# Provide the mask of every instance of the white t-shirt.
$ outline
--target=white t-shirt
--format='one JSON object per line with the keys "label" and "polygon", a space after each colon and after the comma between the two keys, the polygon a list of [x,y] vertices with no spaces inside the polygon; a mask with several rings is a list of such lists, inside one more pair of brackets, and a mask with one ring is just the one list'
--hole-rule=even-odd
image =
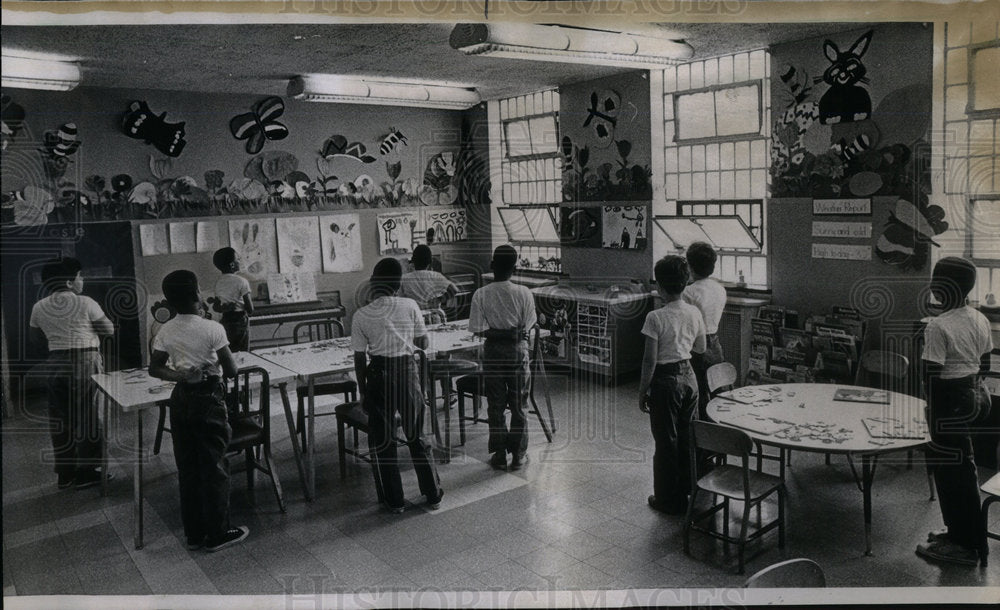
{"label": "white t-shirt", "polygon": [[666,364],[690,359],[692,351],[702,353],[706,350],[705,324],[701,312],[691,304],[679,300],[667,303],[662,307],[647,314],[642,331],[643,335],[657,339],[657,364]]}
{"label": "white t-shirt", "polygon": [[421,309],[428,309],[438,306],[437,299],[443,294],[452,283],[447,277],[437,271],[429,270],[420,270],[405,274],[401,277],[401,285],[397,294],[401,297],[411,298],[417,302]]}
{"label": "white t-shirt", "polygon": [[216,351],[228,345],[228,340],[223,326],[217,322],[192,314],[180,314],[164,324],[154,338],[152,346],[154,350],[168,353],[173,369],[181,371],[195,367],[204,368],[206,375],[221,376],[221,368]]}
{"label": "white t-shirt", "polygon": [[390,296],[383,296],[357,310],[353,315],[351,333],[351,349],[356,352],[367,352],[373,356],[393,357],[413,354],[416,348],[413,342],[415,337],[426,336],[426,330],[421,310],[413,299]]}
{"label": "white t-shirt", "polygon": [[223,305],[231,303],[235,305],[234,311],[244,311],[244,296],[250,294],[250,287],[247,279],[234,273],[225,273],[220,276],[215,285],[214,290],[215,294]]}
{"label": "white t-shirt", "polygon": [[704,278],[694,282],[686,287],[681,297],[684,301],[697,307],[702,313],[705,323],[707,335],[717,333],[719,325],[727,299],[725,287],[715,279],[709,278]]}
{"label": "white t-shirt", "polygon": [[981,356],[993,349],[989,320],[980,312],[969,306],[965,306],[945,312],[931,320],[925,330],[925,343],[922,355],[922,359],[942,365],[941,379],[953,379],[970,376],[979,373]]}
{"label": "white t-shirt", "polygon": [[474,333],[482,332],[488,329],[506,330],[518,328],[531,329],[537,321],[533,296],[528,288],[506,280],[488,284],[478,289],[471,299],[468,330]]}
{"label": "white t-shirt", "polygon": [[94,322],[106,319],[106,315],[98,304],[92,298],[77,294],[69,290],[59,290],[40,300],[33,306],[29,321],[29,327],[38,328],[46,335],[49,351],[99,347],[100,339],[93,327]]}

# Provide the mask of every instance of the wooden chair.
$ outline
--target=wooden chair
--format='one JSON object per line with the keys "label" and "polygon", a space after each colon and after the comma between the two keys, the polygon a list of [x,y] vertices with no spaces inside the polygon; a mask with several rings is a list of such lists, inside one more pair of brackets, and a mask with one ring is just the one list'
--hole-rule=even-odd
{"label": "wooden chair", "polygon": [[425,324],[435,324],[447,322],[447,316],[445,312],[441,307],[421,310]]}
{"label": "wooden chair", "polygon": [[[1000,473],[993,476],[980,487],[981,491],[987,496],[982,503],[981,514],[984,530],[988,539],[1000,540],[1000,532],[991,532],[989,528],[989,509],[993,503],[1000,501]],[[987,566],[987,559],[989,548],[988,541],[980,551],[980,566]]]}
{"label": "wooden chair", "polygon": [[[328,340],[345,336],[344,325],[338,320],[329,319],[301,322],[293,328],[292,338],[295,343]],[[314,384],[314,396],[343,394],[344,402],[357,401],[357,384],[354,380],[338,374],[338,378]],[[306,443],[305,414],[305,404],[308,399],[308,386],[304,384],[298,384],[296,388],[297,404],[296,428],[299,432],[301,445],[304,447]],[[333,412],[314,413],[316,417],[334,415]]]}
{"label": "wooden chair", "polygon": [[[738,373],[734,365],[728,362],[723,362],[709,367],[706,372],[706,379],[710,394],[714,398],[718,393],[732,389],[738,379]],[[764,452],[762,444],[758,441],[754,441],[755,449],[754,454],[757,460],[757,470],[761,472],[764,459],[775,460],[779,462],[781,469],[781,476],[784,478],[785,450],[779,448],[779,455],[771,455]]]}
{"label": "wooden chair", "polygon": [[748,578],[744,586],[746,588],[824,588],[826,584],[825,575],[822,568],[813,560],[802,558],[797,558],[776,563],[757,572]]}
{"label": "wooden chair", "polygon": [[241,369],[231,383],[231,387],[227,393],[227,404],[229,411],[229,421],[232,432],[230,441],[227,447],[227,453],[244,453],[248,490],[253,493],[255,472],[260,471],[271,478],[275,495],[281,512],[285,512],[285,506],[280,482],[271,451],[270,428],[270,385],[267,371],[259,367],[247,367]]}
{"label": "wooden chair", "polygon": [[[692,489],[684,526],[684,552],[690,555],[690,531],[695,530],[738,546],[738,573],[744,573],[744,550],[747,540],[757,538],[776,527],[779,533],[779,548],[785,548],[784,518],[785,484],[780,477],[751,470],[749,461],[753,442],[744,431],[727,426],[696,420],[691,423],[689,448],[692,484]],[[778,493],[778,517],[748,536],[749,511],[767,498],[773,493]],[[719,465],[699,479],[697,472],[697,454],[698,448],[735,457],[742,463],[738,466],[729,464]],[[729,507],[730,499],[744,503],[739,536],[729,536]],[[723,533],[698,524],[706,518],[713,517],[721,509],[723,513]],[[694,508],[700,491],[714,495],[710,508],[696,513]],[[721,496],[721,502],[716,501]]]}

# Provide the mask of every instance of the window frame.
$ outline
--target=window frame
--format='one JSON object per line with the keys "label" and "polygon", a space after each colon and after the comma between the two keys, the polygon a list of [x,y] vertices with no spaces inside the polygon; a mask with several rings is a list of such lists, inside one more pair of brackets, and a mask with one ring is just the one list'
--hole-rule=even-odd
{"label": "window frame", "polygon": [[975,58],[977,53],[982,50],[991,48],[1000,49],[1000,41],[993,40],[988,42],[969,45],[967,48],[968,58],[967,56],[968,72],[967,76],[968,96],[965,112],[969,119],[1000,118],[1000,106],[995,108],[975,109],[975,93],[976,83],[974,77]]}
{"label": "window frame", "polygon": [[[765,124],[763,115],[764,109],[764,79],[751,79],[749,80],[721,85],[715,85],[694,89],[687,89],[681,92],[668,93],[672,98],[672,105],[674,130],[672,142],[676,144],[692,145],[746,140],[753,137],[760,137]],[[716,100],[716,94],[720,91],[749,87],[756,87],[757,95],[757,126],[756,130],[733,134],[708,136],[693,138],[684,138],[680,136],[682,118],[679,113],[679,104],[682,97],[710,92],[713,93],[713,117],[715,121],[715,130],[718,134],[718,114]]]}
{"label": "window frame", "polygon": [[966,233],[964,256],[978,266],[992,268],[1000,268],[1000,251],[997,258],[990,258],[974,257],[974,246],[975,232],[973,229],[973,218],[975,205],[977,201],[991,201],[1000,206],[1000,193],[991,193],[993,194],[969,195],[966,208],[968,224],[969,229]]}
{"label": "window frame", "polygon": [[[503,148],[503,157],[508,162],[519,162],[553,158],[561,156],[559,137],[559,111],[552,111],[504,119],[501,123]],[[529,139],[529,147],[534,148],[530,126],[530,120],[551,117],[555,128],[555,139],[554,150],[550,152],[515,155],[510,155],[508,128],[510,124],[521,122],[526,123]]]}

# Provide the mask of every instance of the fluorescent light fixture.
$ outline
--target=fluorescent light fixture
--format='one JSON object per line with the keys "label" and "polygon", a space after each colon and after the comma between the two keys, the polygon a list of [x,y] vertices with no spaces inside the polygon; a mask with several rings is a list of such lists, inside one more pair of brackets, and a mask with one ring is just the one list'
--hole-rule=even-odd
{"label": "fluorescent light fixture", "polygon": [[0,77],[3,87],[38,89],[62,91],[68,91],[79,85],[81,73],[79,66],[75,63],[50,59],[44,59],[19,55],[16,51],[11,51],[4,49],[2,53],[2,73]]}
{"label": "fluorescent light fixture", "polygon": [[666,65],[679,64],[693,57],[693,48],[683,41],[631,33],[548,25],[518,24],[457,24],[451,32],[449,44],[467,55],[487,55],[517,59],[571,63],[578,63],[652,69],[661,69]]}
{"label": "fluorescent light fixture", "polygon": [[292,78],[289,82],[287,90],[288,96],[305,101],[367,104],[452,109],[463,109],[471,107],[480,102],[480,96],[474,89],[470,88],[409,82],[324,74],[325,75],[303,75]]}

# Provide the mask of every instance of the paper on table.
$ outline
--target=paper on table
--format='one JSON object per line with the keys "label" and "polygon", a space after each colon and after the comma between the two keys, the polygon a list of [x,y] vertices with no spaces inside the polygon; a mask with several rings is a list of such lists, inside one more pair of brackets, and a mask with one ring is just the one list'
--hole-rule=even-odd
{"label": "paper on table", "polygon": [[875,438],[918,439],[924,439],[927,434],[927,428],[925,423],[915,419],[903,420],[893,417],[883,418],[864,418],[863,422],[870,435]]}

